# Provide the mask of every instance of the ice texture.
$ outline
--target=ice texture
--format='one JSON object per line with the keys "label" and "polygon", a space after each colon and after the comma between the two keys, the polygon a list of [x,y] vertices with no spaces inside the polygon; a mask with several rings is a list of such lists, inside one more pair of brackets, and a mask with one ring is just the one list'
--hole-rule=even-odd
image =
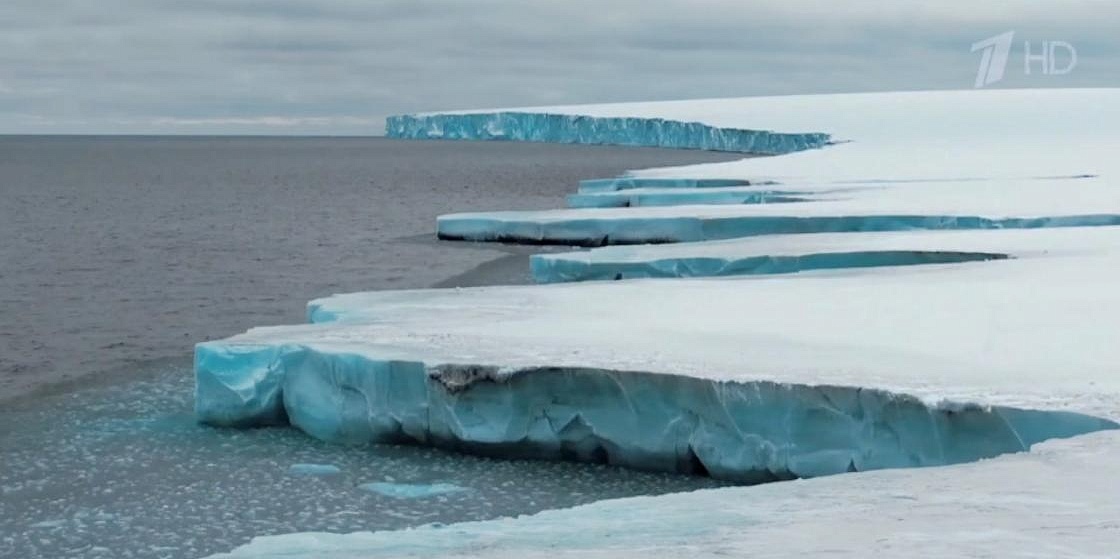
{"label": "ice texture", "polygon": [[[503,371],[494,366],[433,364],[286,343],[277,355],[270,346],[260,349],[276,361],[269,370],[283,388],[283,408],[293,425],[322,440],[347,443],[418,443],[495,456],[580,460],[652,470],[698,473],[750,483],[886,468],[944,465],[1026,450],[1035,442],[1117,427],[1113,422],[1077,413],[968,405],[929,406],[915,398],[877,390],[837,386],[810,386],[764,382],[725,383],[685,376],[564,367],[545,367]],[[199,376],[229,378],[238,371],[255,378],[254,359],[243,346],[208,343],[199,345]],[[213,417],[205,404],[198,411],[201,419],[221,426],[231,419],[228,406]],[[202,392],[201,402],[214,401]]]}
{"label": "ice texture", "polygon": [[570,509],[546,511],[532,516],[394,531],[345,534],[307,533],[259,538],[221,558],[240,559],[283,557],[329,559],[376,559],[394,557],[548,558],[753,557],[829,556],[842,558],[889,557],[1106,557],[1116,554],[1115,519],[1120,517],[1120,484],[1113,472],[1120,459],[1120,433],[1114,431],[1037,445],[1031,452],[1002,456],[985,462],[922,470],[889,470],[784,483],[602,501]]}
{"label": "ice texture", "polygon": [[757,204],[802,202],[811,200],[801,191],[779,190],[762,190],[755,188],[707,188],[691,190],[663,189],[640,189],[590,194],[582,193],[571,194],[567,198],[567,205],[571,208],[599,208],[712,204]]}
{"label": "ice texture", "polygon": [[[962,214],[794,215],[735,215],[732,211],[723,214],[701,211],[706,207],[689,206],[662,213],[611,213],[589,210],[471,213],[439,216],[437,227],[440,239],[537,244],[550,244],[592,247],[612,245],[709,241],[762,235],[842,232],[860,232],[951,229],[987,229],[1074,227],[1120,225],[1120,212],[1113,214],[1103,213],[1033,217],[994,217]],[[780,204],[785,207],[797,204]]]}
{"label": "ice texture", "polygon": [[[197,416],[210,423],[242,425],[281,417],[319,439],[343,442],[409,442],[486,454],[595,461],[658,470],[703,472],[723,479],[761,481],[890,467],[947,464],[1028,449],[1036,441],[1114,427],[1120,397],[1110,333],[1116,323],[1117,228],[1096,229],[981,232],[912,232],[867,237],[866,246],[923,246],[1031,250],[1014,259],[965,266],[893,268],[890,273],[824,274],[796,279],[638,281],[350,294],[314,301],[309,306],[311,325],[257,329],[227,340],[202,343],[196,348]],[[759,237],[757,246],[736,249],[769,254],[861,244],[861,235]],[[904,328],[896,316],[867,309],[910,309],[919,300],[925,310],[913,329]],[[1079,327],[1070,326],[1068,309],[1078,309]]]}
{"label": "ice texture", "polygon": [[579,184],[578,192],[582,194],[603,193],[608,193],[634,189],[702,189],[752,186],[752,181],[741,179],[722,179],[716,178],[704,179],[682,178],[647,178],[628,176],[614,178],[581,180]]}
{"label": "ice texture", "polygon": [[[342,537],[308,534],[256,542],[234,556],[263,555],[281,545],[339,556],[455,552],[519,556],[567,551],[609,557],[672,549],[677,556],[841,551],[858,557],[889,550],[980,548],[980,555],[1108,553],[1120,487],[1107,474],[1116,458],[1120,394],[1115,333],[1120,330],[1120,245],[1114,235],[1120,222],[1119,159],[1120,89],[932,92],[754,98],[444,113],[389,121],[402,135],[645,144],[655,123],[695,123],[711,129],[825,131],[818,149],[790,149],[786,141],[766,140],[788,154],[707,165],[631,171],[623,178],[585,182],[571,203],[599,207],[536,212],[486,212],[441,216],[437,226],[441,238],[592,245],[736,240],[674,247],[625,247],[553,258],[545,279],[625,278],[627,273],[678,275],[817,269],[810,275],[566,283],[538,286],[344,294],[311,302],[310,325],[267,328],[196,346],[197,415],[217,425],[286,422],[326,441],[409,442],[485,454],[583,460],[757,482],[884,468],[900,469],[733,490],[610,503],[526,519],[414,532]],[[974,259],[985,262],[836,271],[841,267]],[[736,191],[796,193],[793,203],[770,204]],[[908,466],[954,464],[995,456],[990,462],[917,472]],[[879,525],[910,527],[863,541]],[[1111,431],[1034,447],[1042,440]]]}
{"label": "ice texture", "polygon": [[391,138],[432,139],[505,140],[563,143],[598,144],[694,149],[761,154],[781,154],[822,147],[828,143],[829,135],[822,133],[786,133],[763,130],[714,127],[700,122],[688,122],[659,118],[600,118],[577,115],[503,111],[491,113],[447,113],[391,116],[386,119],[386,135]]}
{"label": "ice texture", "polygon": [[1120,246],[1120,227],[1094,227],[1090,228],[975,230],[953,231],[901,231],[878,233],[809,234],[793,236],[762,236],[710,242],[605,247],[591,250],[533,255],[530,262],[533,279],[540,283],[647,278],[703,277],[793,273],[814,270],[971,262],[1061,254],[1077,250],[1103,250],[1112,245]]}

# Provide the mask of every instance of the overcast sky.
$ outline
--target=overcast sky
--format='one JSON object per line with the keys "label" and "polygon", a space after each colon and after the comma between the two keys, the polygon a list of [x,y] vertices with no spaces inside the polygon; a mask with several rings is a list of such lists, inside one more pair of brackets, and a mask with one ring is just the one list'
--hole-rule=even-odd
{"label": "overcast sky", "polygon": [[[972,88],[981,55],[969,51],[972,43],[1007,31],[1017,32],[1006,79],[993,87],[1120,86],[1120,2],[1113,0],[942,0],[934,2],[839,0],[564,0],[0,0],[0,133],[149,133],[382,134],[385,115],[426,110],[801,93]],[[1066,75],[1023,74],[1023,41],[1064,40],[1077,49],[1078,65]]]}

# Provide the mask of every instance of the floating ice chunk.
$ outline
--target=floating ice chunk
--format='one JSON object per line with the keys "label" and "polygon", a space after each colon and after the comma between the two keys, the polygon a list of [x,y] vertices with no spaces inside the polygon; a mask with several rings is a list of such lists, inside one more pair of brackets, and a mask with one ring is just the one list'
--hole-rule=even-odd
{"label": "floating ice chunk", "polygon": [[404,115],[392,116],[386,119],[386,136],[393,138],[436,139],[504,140],[564,143],[601,144],[711,150],[760,154],[780,154],[822,147],[830,141],[827,133],[786,133],[763,130],[713,127],[699,122],[684,122],[659,118],[598,118],[576,115],[518,112],[495,112],[495,113]]}
{"label": "floating ice chunk", "polygon": [[398,499],[419,499],[461,492],[469,491],[469,488],[447,483],[417,484],[410,484],[387,482],[375,482],[361,485],[360,488],[385,496]]}
{"label": "floating ice chunk", "polygon": [[341,473],[341,469],[335,465],[327,464],[293,464],[288,469],[288,473],[292,475],[303,476],[327,476],[336,475]]}

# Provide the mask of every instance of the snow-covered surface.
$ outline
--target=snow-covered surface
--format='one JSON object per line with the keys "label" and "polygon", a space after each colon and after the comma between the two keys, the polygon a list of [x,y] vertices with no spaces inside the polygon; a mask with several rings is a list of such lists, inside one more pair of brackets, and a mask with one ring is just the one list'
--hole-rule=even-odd
{"label": "snow-covered surface", "polygon": [[956,262],[1010,258],[1058,257],[1089,253],[1104,254],[1120,246],[1120,226],[1071,228],[941,231],[904,231],[865,233],[770,235],[709,242],[604,247],[583,251],[534,255],[531,260],[533,276],[540,283],[658,277],[662,278],[787,273],[826,269]]}
{"label": "snow-covered surface", "polygon": [[841,194],[848,189],[838,189],[827,191],[802,191],[760,186],[741,187],[695,188],[645,188],[625,189],[617,191],[573,194],[567,197],[568,208],[598,208],[683,205],[727,204],[751,204],[776,203],[813,200],[829,194]]}
{"label": "snow-covered surface", "polygon": [[[879,185],[884,188],[859,189],[818,203],[709,207],[687,207],[527,212],[487,212],[442,216],[437,225],[444,238],[592,244],[603,238],[610,242],[693,241],[756,234],[761,225],[741,223],[753,217],[897,216],[916,215],[949,217],[1014,218],[1102,215],[1120,216],[1120,159],[1114,156],[1120,149],[1120,89],[1067,89],[888,93],[771,97],[517,109],[527,113],[671,119],[702,122],[713,126],[794,131],[808,129],[825,131],[843,143],[776,157],[752,158],[726,163],[638,171],[633,176],[644,178],[714,179],[780,183],[774,190],[834,189],[839,185]],[[926,228],[929,224],[895,220],[893,228]],[[706,227],[722,230],[720,235],[698,232]],[[589,185],[611,190],[608,182]]]}
{"label": "snow-covered surface", "polygon": [[[1079,225],[1120,224],[1120,187],[1103,177],[1092,178],[1010,179],[892,183],[875,188],[857,188],[821,195],[818,201],[798,203],[611,208],[481,212],[444,215],[437,219],[437,230],[442,237],[475,240],[509,240],[569,244],[623,244],[672,241],[679,242],[725,239],[759,234],[943,228],[1022,228]],[[835,189],[836,185],[800,185],[794,190]]]}
{"label": "snow-covered surface", "polygon": [[312,302],[312,318],[331,317],[336,325],[259,328],[225,341],[231,344],[276,344],[279,340],[328,345],[389,345],[433,361],[486,363],[499,366],[565,365],[684,374],[717,380],[772,380],[778,382],[876,387],[938,400],[943,398],[1044,408],[1065,407],[1117,417],[1120,388],[1120,347],[1112,342],[1120,328],[1120,245],[1108,246],[1103,236],[1096,250],[1073,247],[1051,256],[943,266],[920,266],[785,276],[665,281],[649,280],[537,286],[377,292],[342,295]]}
{"label": "snow-covered surface", "polygon": [[[894,467],[957,463],[1026,449],[1038,441],[1104,429],[1110,432],[1053,442],[1024,454],[950,468],[842,475],[806,482],[606,503],[524,519],[381,535],[330,536],[304,535],[260,540],[242,551],[247,556],[286,550],[297,556],[370,556],[414,553],[519,556],[566,552],[618,557],[668,549],[677,555],[806,552],[1011,555],[1109,554],[1115,549],[1117,482],[1107,476],[1120,455],[1114,420],[1120,418],[1120,245],[1116,227],[929,233],[914,229],[1021,229],[1120,225],[1120,89],[900,93],[739,99],[527,109],[429,115],[441,135],[565,141],[686,141],[694,130],[824,132],[842,143],[776,157],[635,172],[625,180],[588,183],[582,195],[652,189],[665,202],[674,190],[758,189],[798,192],[807,202],[474,213],[442,216],[437,227],[444,238],[590,244],[704,240],[795,233],[730,242],[593,252],[585,257],[610,266],[660,258],[734,260],[842,254],[955,252],[1014,258],[965,263],[816,271],[804,274],[364,293],[329,297],[309,305],[310,325],[264,328],[197,346],[198,416],[214,424],[251,425],[287,422],[325,440],[415,442],[489,453],[600,461],[758,481]],[[719,141],[752,141],[765,137],[718,133]],[[806,147],[794,138],[774,135],[780,147]],[[493,114],[523,114],[509,122]]]}
{"label": "snow-covered surface", "polygon": [[306,533],[258,538],[223,558],[315,557],[325,559],[373,559],[387,557],[466,557],[489,558],[571,557],[622,558],[667,557],[918,557],[1114,557],[1120,516],[1120,478],[1113,474],[1120,459],[1120,433],[1107,432],[1040,444],[1029,453],[1007,455],[978,463],[928,469],[866,472],[776,484],[606,501],[524,517],[388,532],[347,534]]}
{"label": "snow-covered surface", "polygon": [[776,179],[787,183],[795,181],[827,182],[873,180],[1049,177],[1089,174],[1114,175],[1120,163],[1115,156],[1120,122],[1120,89],[1038,89],[1022,90],[941,91],[763,97],[521,108],[519,112],[614,117],[660,118],[701,122],[714,126],[795,132],[811,130],[827,133],[842,144],[773,158],[758,158],[726,163],[652,170],[639,176],[658,177]]}
{"label": "snow-covered surface", "polygon": [[[1033,442],[1116,426],[1079,415],[1035,414],[1015,410],[1049,410],[1120,418],[1120,379],[1114,333],[1120,330],[1120,249],[1114,228],[1097,228],[1081,238],[1069,231],[1011,232],[996,246],[1033,249],[1018,259],[965,264],[713,280],[644,281],[361,293],[316,300],[309,305],[310,325],[265,328],[197,346],[198,416],[215,424],[253,425],[285,420],[320,439],[355,442],[415,442],[507,456],[563,457],[663,470],[701,471],[726,479],[760,481],[893,467],[956,463],[1028,448]],[[973,233],[956,235],[960,247],[990,242]],[[840,237],[805,237],[824,247],[841,245]],[[777,253],[797,236],[773,239]],[[936,236],[923,232],[913,236],[921,244]]]}

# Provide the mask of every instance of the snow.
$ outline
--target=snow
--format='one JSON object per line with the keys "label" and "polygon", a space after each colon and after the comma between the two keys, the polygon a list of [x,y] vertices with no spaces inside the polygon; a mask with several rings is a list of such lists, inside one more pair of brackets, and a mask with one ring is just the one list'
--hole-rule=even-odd
{"label": "snow", "polygon": [[[245,426],[289,423],[320,439],[343,442],[419,443],[489,455],[581,460],[755,482],[807,478],[812,480],[597,504],[525,518],[380,534],[306,534],[258,539],[234,556],[370,556],[410,554],[504,556],[575,554],[602,556],[814,553],[973,555],[1111,554],[1120,485],[1108,475],[1120,455],[1120,349],[1113,339],[1120,330],[1120,158],[1120,89],[888,93],[530,108],[406,116],[389,120],[390,133],[400,136],[665,145],[789,154],[707,165],[635,171],[622,178],[586,181],[569,203],[593,208],[442,215],[436,224],[441,238],[587,245],[733,240],[665,246],[620,247],[535,257],[535,272],[546,281],[641,275],[707,275],[814,270],[810,273],[342,294],[309,303],[309,325],[262,328],[196,346],[197,415],[209,424]],[[952,465],[933,469],[872,470]]]}
{"label": "snow", "polygon": [[1115,131],[1120,120],[1120,89],[1052,89],[901,92],[763,97],[501,109],[505,111],[607,117],[658,118],[701,122],[712,126],[796,132],[811,130],[828,133],[838,145],[776,157],[676,168],[663,168],[637,174],[642,177],[708,178],[822,182],[885,180],[1054,177],[1090,174],[1114,176],[1120,163],[1113,155],[1119,142]]}
{"label": "snow", "polygon": [[561,557],[610,558],[669,557],[768,557],[819,556],[860,558],[869,556],[926,557],[1104,557],[1115,554],[1117,521],[1120,516],[1120,480],[1112,473],[1120,459],[1120,435],[1115,431],[1038,444],[1030,453],[1007,455],[983,462],[930,469],[865,472],[783,483],[604,501],[571,509],[549,511],[530,516],[387,532],[346,534],[308,533],[261,537],[223,557],[228,559],[318,557],[325,559],[371,559],[403,556],[501,558]]}
{"label": "snow", "polygon": [[[897,183],[870,188],[851,188],[842,192],[831,192],[817,201],[802,203],[676,206],[656,207],[481,212],[444,215],[437,219],[437,230],[443,239],[496,240],[593,246],[650,242],[683,242],[722,239],[762,234],[925,229],[964,229],[1025,228],[1120,224],[1120,189],[1104,178],[1058,179],[961,181]],[[804,190],[809,185],[800,185],[792,190]]]}
{"label": "snow", "polygon": [[903,231],[872,233],[773,235],[707,242],[653,245],[615,246],[575,252],[540,254],[531,257],[533,278],[540,283],[656,277],[667,278],[789,273],[826,269],[981,261],[1006,258],[1030,258],[1091,252],[1102,253],[1120,245],[1120,228],[1111,227],[976,231]]}
{"label": "snow", "polygon": [[351,442],[416,442],[503,456],[566,457],[662,470],[703,471],[722,478],[758,481],[888,467],[953,463],[1027,448],[1034,441],[1115,426],[1078,415],[1033,415],[1008,409],[960,406],[964,403],[1120,417],[1120,383],[1114,333],[1120,330],[1120,250],[1103,238],[1096,248],[966,265],[894,268],[875,271],[710,280],[645,281],[362,293],[313,301],[308,315],[320,324],[255,329],[226,340],[197,346],[198,412],[201,419],[220,424],[243,424],[282,416],[318,439]]}
{"label": "snow", "polygon": [[728,187],[726,188],[696,188],[688,189],[666,188],[646,188],[626,189],[614,192],[588,193],[578,193],[568,196],[567,200],[569,208],[591,208],[718,204],[753,204],[810,201],[809,192],[792,190],[777,190],[754,187]]}
{"label": "snow", "polygon": [[[638,171],[622,182],[594,181],[581,186],[581,194],[647,186],[642,180],[674,179],[660,187],[729,186],[740,180],[756,184],[777,182],[770,190],[823,190],[870,185],[815,203],[737,206],[717,208],[687,207],[529,212],[487,212],[442,216],[437,226],[444,238],[582,244],[712,240],[759,233],[850,230],[858,225],[840,217],[873,216],[892,218],[873,225],[879,229],[946,227],[1028,227],[1059,224],[1116,223],[1120,210],[1120,188],[1114,188],[1120,162],[1114,155],[1120,147],[1115,131],[1120,122],[1120,89],[1066,89],[888,93],[771,97],[513,109],[503,109],[496,112],[631,119],[671,119],[727,128],[787,131],[821,130],[841,143],[777,157],[752,158],[726,163]],[[475,111],[428,116],[452,119],[484,117]],[[575,205],[585,206],[603,201],[579,195]],[[1014,221],[1042,217],[1071,218],[1057,222]],[[917,215],[935,218],[938,222],[900,218]],[[696,180],[716,180],[706,186]]]}
{"label": "snow", "polygon": [[1120,245],[1110,245],[1103,235],[1096,247],[1072,247],[1050,255],[958,265],[902,267],[796,275],[666,281],[648,280],[533,286],[375,292],[340,295],[311,302],[308,313],[313,321],[335,320],[331,324],[255,329],[227,341],[233,348],[291,338],[319,344],[391,347],[442,362],[470,362],[506,366],[576,366],[682,374],[720,381],[770,381],[811,385],[871,386],[920,396],[933,403],[944,398],[1031,407],[1076,406],[1081,411],[1117,414],[1112,403],[1101,407],[1092,394],[1111,400],[1120,390],[1114,333],[1120,330],[1120,293],[1114,287],[1120,279]]}

